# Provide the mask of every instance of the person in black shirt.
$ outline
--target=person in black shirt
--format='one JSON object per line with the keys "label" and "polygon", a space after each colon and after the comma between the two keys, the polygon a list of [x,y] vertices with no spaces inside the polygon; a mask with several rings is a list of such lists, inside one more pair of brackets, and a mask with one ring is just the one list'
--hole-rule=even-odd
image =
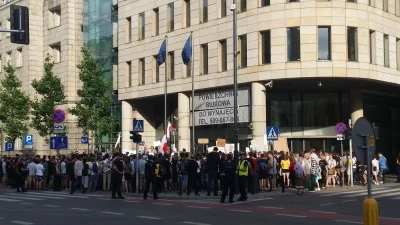
{"label": "person in black shirt", "polygon": [[56,170],[55,157],[53,156],[49,159],[48,164],[48,176],[49,182],[48,189],[53,189],[54,185],[54,181],[56,173]]}
{"label": "person in black shirt", "polygon": [[172,179],[172,185],[175,191],[177,189],[178,185],[178,176],[177,167],[178,157],[177,153],[175,153],[171,161],[171,165]]}
{"label": "person in black shirt", "polygon": [[21,192],[20,191],[21,188],[22,192],[26,192],[25,187],[25,178],[27,170],[27,169],[24,165],[25,161],[23,158],[19,158],[18,162],[15,165],[16,180],[16,184],[17,192]]}
{"label": "person in black shirt", "polygon": [[171,169],[171,162],[169,160],[169,155],[170,154],[166,153],[163,158],[161,164],[165,169],[165,174],[163,178],[164,182],[164,192],[167,192],[168,188],[170,188],[171,182],[171,176],[172,178]]}
{"label": "person in black shirt", "polygon": [[225,180],[224,181],[224,185],[220,203],[224,203],[229,189],[229,203],[233,203],[235,182],[234,182],[237,165],[237,163],[231,159],[233,159],[232,153],[227,155],[227,160],[223,162],[222,168],[221,179]]}
{"label": "person in black shirt", "polygon": [[197,162],[192,155],[191,160],[188,161],[187,166],[188,180],[187,191],[187,195],[190,195],[190,193],[193,187],[196,196],[200,195],[198,194],[197,179],[197,171],[199,167],[198,163]]}
{"label": "person in black shirt", "polygon": [[158,199],[157,195],[156,184],[156,164],[154,161],[154,156],[150,155],[148,158],[148,160],[145,165],[145,173],[146,183],[145,187],[144,194],[143,198],[146,200],[147,199],[147,195],[150,188],[150,183],[152,186],[153,196],[154,200],[157,200]]}
{"label": "person in black shirt", "polygon": [[217,177],[219,169],[220,163],[220,157],[218,153],[218,148],[216,147],[214,147],[213,152],[212,152],[207,155],[206,166],[207,171],[208,175],[207,185],[208,187],[208,191],[207,196],[210,196],[211,191],[213,188],[213,192],[214,196],[218,196],[217,187]]}
{"label": "person in black shirt", "polygon": [[121,156],[118,152],[116,155],[116,159],[114,160],[112,164],[111,177],[112,197],[114,199],[116,199],[116,192],[118,195],[118,199],[124,199],[124,197],[122,197],[121,190],[122,179],[123,173],[123,163],[121,160]]}

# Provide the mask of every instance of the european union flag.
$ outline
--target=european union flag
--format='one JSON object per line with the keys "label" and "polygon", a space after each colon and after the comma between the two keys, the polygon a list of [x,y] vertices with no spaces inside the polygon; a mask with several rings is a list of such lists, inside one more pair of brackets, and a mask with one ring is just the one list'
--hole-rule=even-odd
{"label": "european union flag", "polygon": [[166,59],[166,41],[165,39],[162,43],[162,44],[157,55],[157,62],[159,65],[163,65],[161,64],[165,63]]}
{"label": "european union flag", "polygon": [[191,61],[192,53],[192,46],[191,42],[192,36],[190,36],[187,40],[182,51],[182,54],[181,54],[183,62],[185,65],[189,65],[187,64]]}

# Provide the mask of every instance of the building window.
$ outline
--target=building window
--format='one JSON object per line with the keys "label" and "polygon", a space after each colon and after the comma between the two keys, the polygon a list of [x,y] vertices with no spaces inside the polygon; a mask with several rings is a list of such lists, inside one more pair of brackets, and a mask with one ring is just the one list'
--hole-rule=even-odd
{"label": "building window", "polygon": [[331,60],[331,37],[330,27],[318,27],[318,60]]}
{"label": "building window", "polygon": [[383,11],[388,12],[388,0],[383,0]]}
{"label": "building window", "polygon": [[132,37],[131,32],[132,28],[131,17],[127,17],[129,18],[126,18],[125,25],[125,43],[130,43],[131,41],[131,35]]}
{"label": "building window", "polygon": [[270,0],[261,0],[261,7],[270,6]]}
{"label": "building window", "polygon": [[18,48],[20,49],[17,49],[16,60],[16,67],[18,68],[22,67],[22,48]]}
{"label": "building window", "polygon": [[289,2],[299,2],[301,0],[286,0]]}
{"label": "building window", "polygon": [[374,7],[375,7],[376,1],[377,0],[369,0],[369,6]]}
{"label": "building window", "polygon": [[220,40],[219,43],[219,57],[220,61],[219,62],[220,66],[220,71],[222,72],[227,70],[227,41],[225,40]]}
{"label": "building window", "polygon": [[155,79],[154,78],[156,84],[157,83],[160,81],[159,78],[159,67],[160,67],[157,61],[157,55],[153,56],[153,76]]}
{"label": "building window", "polygon": [[208,74],[208,44],[205,44],[201,45],[201,74],[203,75]]}
{"label": "building window", "polygon": [[356,0],[347,0],[347,2],[357,3],[356,2],[358,1]]}
{"label": "building window", "polygon": [[50,10],[49,11],[49,28],[52,28],[57,27],[61,25],[61,6],[59,6],[54,8]]}
{"label": "building window", "polygon": [[[10,19],[7,19],[6,22],[6,29],[9,30],[11,29]],[[6,32],[6,37],[10,37],[10,32]]]}
{"label": "building window", "polygon": [[348,61],[358,61],[358,41],[357,28],[352,27],[348,27],[347,30],[347,47],[348,57]]}
{"label": "building window", "polygon": [[247,9],[247,0],[239,0],[239,10],[237,11],[241,12],[245,12]]}
{"label": "building window", "polygon": [[239,61],[240,64],[238,65],[240,69],[241,68],[246,68],[247,66],[247,35],[242,35],[238,37],[239,43],[239,56],[238,56],[240,60]]}
{"label": "building window", "polygon": [[226,0],[222,0],[218,1],[220,2],[220,8],[219,6],[220,10],[220,18],[225,18],[227,15],[227,7]]}
{"label": "building window", "polygon": [[6,63],[6,64],[10,64],[11,66],[11,58],[12,52],[10,51],[6,53],[6,59],[5,57]]}
{"label": "building window", "polygon": [[271,62],[271,45],[270,30],[266,30],[268,31],[263,31],[259,34],[261,34],[261,47],[262,45],[261,54],[261,59],[262,59],[261,63],[264,64],[270,64]]}
{"label": "building window", "polygon": [[288,61],[299,61],[300,59],[300,28],[298,27],[287,28],[287,43]]}
{"label": "building window", "polygon": [[61,48],[60,44],[56,44],[51,46],[50,45],[52,57],[54,63],[56,64],[61,62]]}
{"label": "building window", "polygon": [[186,69],[186,75],[187,79],[189,77],[191,77],[192,61],[189,61],[187,65],[185,65]]}
{"label": "building window", "polygon": [[202,0],[202,22],[204,23],[208,21],[208,0]]}
{"label": "building window", "polygon": [[128,83],[128,87],[132,87],[132,68],[130,60],[129,62],[126,62],[125,68],[125,72],[127,75]]}
{"label": "building window", "polygon": [[385,34],[384,35],[384,40],[383,38],[384,44],[383,42],[384,46],[384,66],[386,67],[390,67],[389,54],[389,36]]}
{"label": "building window", "polygon": [[170,32],[174,31],[174,3],[172,2],[173,3],[169,3],[167,7],[168,7],[168,13],[167,18],[168,22],[167,26],[168,32]]}
{"label": "building window", "polygon": [[[396,56],[397,64],[397,70],[400,70],[400,39],[397,38],[396,41],[396,55],[397,57]],[[1,62],[1,57],[0,59],[0,64]]]}
{"label": "building window", "polygon": [[371,30],[369,32],[369,43],[370,59],[370,63],[372,64],[376,64],[376,32]]}
{"label": "building window", "polygon": [[175,60],[174,56],[174,52],[169,52],[167,57],[168,57],[167,61],[168,65],[168,80],[174,80],[175,78],[175,76],[174,71],[175,73],[174,64],[174,60]]}
{"label": "building window", "polygon": [[140,60],[139,58],[138,74],[138,85],[144,85],[145,83],[145,58],[141,58]]}
{"label": "building window", "polygon": [[157,8],[153,9],[153,34],[154,36],[158,36],[159,34],[159,10],[160,9]]}
{"label": "building window", "polygon": [[143,40],[145,37],[145,13],[143,12],[139,14],[138,27],[138,38],[139,40]]}
{"label": "building window", "polygon": [[191,21],[190,22],[191,17],[191,13],[190,0],[183,0],[183,4],[184,4],[183,9],[183,13],[184,19],[183,18],[184,25],[183,23],[184,27],[190,27]]}

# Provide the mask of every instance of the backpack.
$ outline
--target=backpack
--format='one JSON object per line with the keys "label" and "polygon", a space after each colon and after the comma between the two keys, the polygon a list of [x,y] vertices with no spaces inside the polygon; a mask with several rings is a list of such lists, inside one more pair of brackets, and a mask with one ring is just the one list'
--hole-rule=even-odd
{"label": "backpack", "polygon": [[165,168],[164,166],[160,164],[156,164],[156,166],[155,173],[156,177],[164,177],[166,172]]}
{"label": "backpack", "polygon": [[178,166],[178,172],[181,174],[185,174],[186,172],[186,168],[187,164],[186,160],[179,160],[177,164]]}
{"label": "backpack", "polygon": [[263,161],[260,161],[259,168],[260,171],[266,171],[267,169],[267,164],[265,160],[261,160]]}
{"label": "backpack", "polygon": [[95,163],[92,163],[92,172],[96,174],[98,173],[98,167],[97,163],[93,162]]}

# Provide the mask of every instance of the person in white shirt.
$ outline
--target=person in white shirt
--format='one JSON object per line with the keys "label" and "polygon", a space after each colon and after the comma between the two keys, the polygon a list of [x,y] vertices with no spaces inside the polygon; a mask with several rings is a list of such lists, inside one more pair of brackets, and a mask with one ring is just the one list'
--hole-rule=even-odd
{"label": "person in white shirt", "polygon": [[39,190],[42,186],[43,178],[44,174],[44,170],[45,170],[43,165],[41,164],[45,161],[44,160],[43,158],[42,163],[39,163],[37,160],[36,163],[35,167],[36,175],[36,189]]}
{"label": "person in white shirt", "polygon": [[379,185],[378,179],[379,169],[379,160],[378,162],[377,157],[374,157],[373,161],[372,159],[372,173],[374,181],[375,184],[378,185]]}
{"label": "person in white shirt", "polygon": [[28,176],[26,187],[26,188],[30,190],[34,188],[35,184],[36,168],[36,163],[34,161],[30,160],[30,163],[27,165],[28,173],[29,171]]}

